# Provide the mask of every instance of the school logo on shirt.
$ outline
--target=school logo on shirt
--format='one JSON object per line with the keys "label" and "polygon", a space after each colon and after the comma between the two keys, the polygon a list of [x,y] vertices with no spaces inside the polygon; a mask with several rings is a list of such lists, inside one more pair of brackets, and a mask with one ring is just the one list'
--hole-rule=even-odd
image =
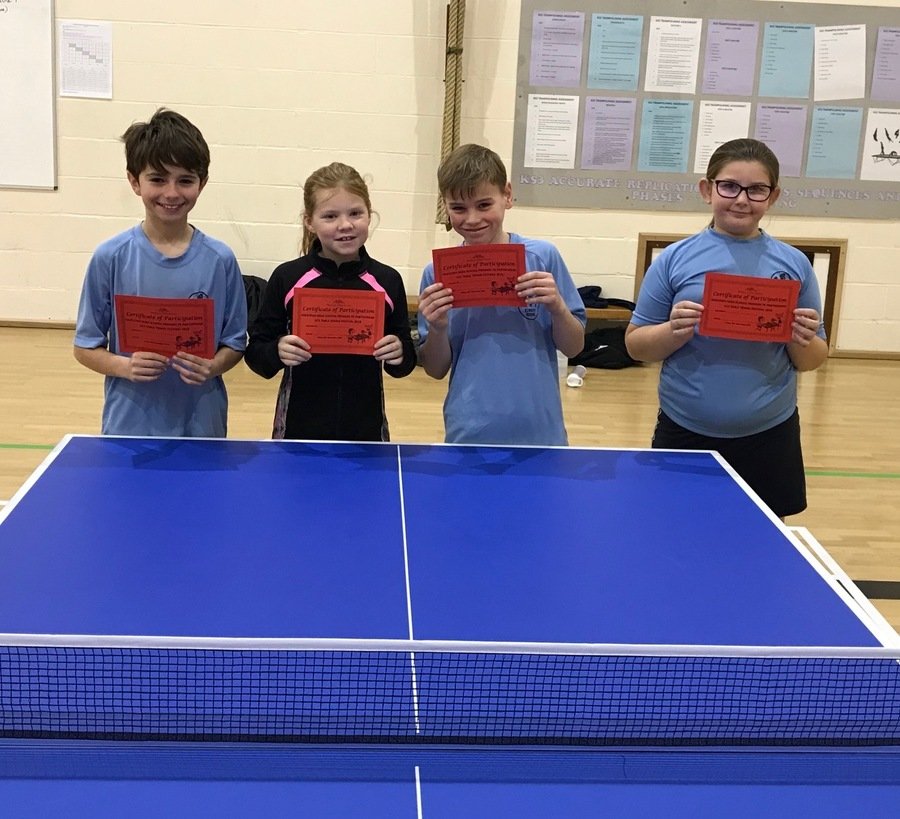
{"label": "school logo on shirt", "polygon": [[190,294],[189,299],[206,299],[210,298],[209,294],[203,291],[195,291],[194,293]]}
{"label": "school logo on shirt", "polygon": [[770,278],[780,280],[791,280],[795,278],[790,272],[786,271],[777,271],[772,274]]}
{"label": "school logo on shirt", "polygon": [[535,304],[524,307],[517,308],[521,315],[522,315],[527,319],[532,321],[537,319],[538,313],[538,305]]}

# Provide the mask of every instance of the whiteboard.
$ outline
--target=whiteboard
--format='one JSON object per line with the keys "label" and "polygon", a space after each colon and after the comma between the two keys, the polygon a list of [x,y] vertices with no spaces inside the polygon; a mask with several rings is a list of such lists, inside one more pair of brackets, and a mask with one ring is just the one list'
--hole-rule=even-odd
{"label": "whiteboard", "polygon": [[53,0],[0,0],[0,124],[0,187],[56,188],[55,111],[53,44]]}

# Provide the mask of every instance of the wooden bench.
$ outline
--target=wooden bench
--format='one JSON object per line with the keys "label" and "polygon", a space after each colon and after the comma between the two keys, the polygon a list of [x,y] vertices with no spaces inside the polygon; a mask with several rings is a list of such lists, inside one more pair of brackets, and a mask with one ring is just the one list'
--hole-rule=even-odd
{"label": "wooden bench", "polygon": [[[631,310],[621,307],[612,306],[604,308],[586,308],[587,317],[588,321],[629,321],[631,317]],[[417,311],[417,304],[418,300],[416,296],[408,296],[407,299],[409,312],[412,317]]]}

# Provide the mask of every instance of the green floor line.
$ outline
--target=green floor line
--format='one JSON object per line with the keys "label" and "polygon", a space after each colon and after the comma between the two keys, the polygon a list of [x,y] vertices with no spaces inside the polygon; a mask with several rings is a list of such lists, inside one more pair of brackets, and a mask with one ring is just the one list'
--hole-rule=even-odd
{"label": "green floor line", "polygon": [[805,475],[813,477],[830,477],[853,478],[888,479],[900,479],[900,473],[878,473],[838,471],[807,469]]}
{"label": "green floor line", "polygon": [[33,444],[22,444],[0,443],[0,449],[36,450],[42,450],[49,451],[54,449],[55,445]]}

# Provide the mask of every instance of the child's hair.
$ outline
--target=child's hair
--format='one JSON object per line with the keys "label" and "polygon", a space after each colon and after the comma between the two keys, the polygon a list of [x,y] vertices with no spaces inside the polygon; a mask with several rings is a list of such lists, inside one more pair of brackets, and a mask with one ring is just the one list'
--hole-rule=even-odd
{"label": "child's hair", "polygon": [[125,145],[127,171],[136,178],[148,167],[160,172],[164,170],[164,165],[177,166],[196,173],[202,181],[208,178],[210,159],[209,148],[200,130],[182,115],[163,107],[157,110],[149,121],[133,123],[121,137]]}
{"label": "child's hair", "polygon": [[[339,188],[359,197],[363,200],[367,210],[371,215],[372,210],[368,188],[366,183],[360,174],[352,167],[339,162],[334,162],[316,170],[307,178],[303,188],[304,216],[311,217],[317,205],[317,196],[320,191]],[[310,250],[316,236],[306,226],[306,221],[304,217],[301,253],[305,256]]]}
{"label": "child's hair", "polygon": [[437,173],[439,192],[442,197],[451,196],[469,197],[474,194],[476,188],[483,183],[494,185],[502,191],[506,187],[508,180],[506,169],[498,154],[486,147],[475,144],[465,144],[456,148],[440,163]]}
{"label": "child's hair", "polygon": [[718,146],[709,159],[706,175],[706,179],[713,181],[725,165],[735,161],[758,162],[765,168],[769,176],[770,184],[774,187],[778,185],[780,172],[779,162],[773,151],[764,143],[758,140],[749,138],[742,138],[728,141]]}

